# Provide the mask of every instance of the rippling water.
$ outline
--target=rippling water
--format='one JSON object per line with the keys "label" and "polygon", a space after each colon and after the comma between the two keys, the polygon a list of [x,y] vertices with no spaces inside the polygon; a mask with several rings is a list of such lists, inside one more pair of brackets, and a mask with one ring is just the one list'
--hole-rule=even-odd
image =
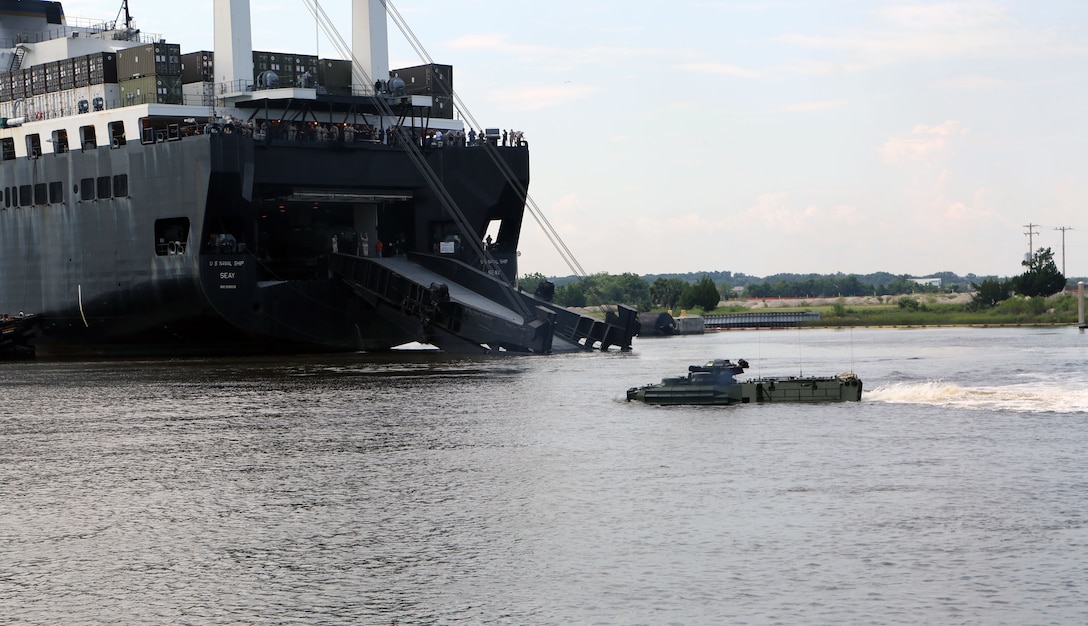
{"label": "rippling water", "polygon": [[[761,331],[638,341],[634,352],[523,357],[458,358],[426,353],[274,359],[0,364],[0,622],[24,624],[206,623],[787,624],[1067,624],[1088,622],[1088,338],[1076,329],[966,329]],[[684,373],[688,365],[716,357],[747,358],[753,375],[829,374],[852,369],[866,382],[862,403],[811,406],[651,407],[623,401],[625,388]]]}

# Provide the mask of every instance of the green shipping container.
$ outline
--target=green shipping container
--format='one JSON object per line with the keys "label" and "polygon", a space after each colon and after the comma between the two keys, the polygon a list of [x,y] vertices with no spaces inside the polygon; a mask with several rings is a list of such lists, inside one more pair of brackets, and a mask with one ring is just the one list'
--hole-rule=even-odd
{"label": "green shipping container", "polygon": [[153,103],[166,104],[183,104],[182,82],[180,76],[164,76],[152,75],[135,79],[125,80],[119,83],[120,98],[122,106]]}

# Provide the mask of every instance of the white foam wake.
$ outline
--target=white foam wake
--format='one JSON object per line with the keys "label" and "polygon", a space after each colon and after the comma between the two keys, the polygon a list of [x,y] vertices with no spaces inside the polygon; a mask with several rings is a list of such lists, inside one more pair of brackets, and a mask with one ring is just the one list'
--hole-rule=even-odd
{"label": "white foam wake", "polygon": [[965,387],[945,381],[929,381],[917,383],[891,383],[866,392],[864,397],[865,401],[912,404],[929,404],[979,410],[1002,410],[1020,412],[1044,412],[1077,413],[1088,412],[1088,389],[1081,387],[1066,387],[1044,382],[991,387]]}

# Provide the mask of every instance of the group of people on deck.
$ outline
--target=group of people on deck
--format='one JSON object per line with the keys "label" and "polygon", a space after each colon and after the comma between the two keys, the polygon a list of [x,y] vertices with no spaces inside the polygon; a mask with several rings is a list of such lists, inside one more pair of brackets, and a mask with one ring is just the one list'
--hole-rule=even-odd
{"label": "group of people on deck", "polygon": [[363,257],[394,257],[406,251],[406,241],[402,238],[396,241],[384,242],[380,239],[375,239],[373,247],[368,233],[343,233],[332,235],[330,248],[333,253],[343,252]]}
{"label": "group of people on deck", "polygon": [[464,147],[481,146],[492,140],[492,145],[497,145],[515,147],[525,147],[524,132],[512,130],[503,130],[501,135],[488,136],[482,129],[478,132],[474,129],[470,128],[467,133],[460,130],[428,130],[424,142],[425,147]]}

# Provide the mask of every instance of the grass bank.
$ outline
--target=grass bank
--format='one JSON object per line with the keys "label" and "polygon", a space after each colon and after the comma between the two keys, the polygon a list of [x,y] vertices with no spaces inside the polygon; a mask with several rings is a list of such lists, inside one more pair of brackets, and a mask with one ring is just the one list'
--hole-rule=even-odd
{"label": "grass bank", "polygon": [[[849,304],[842,298],[831,303],[812,304],[803,300],[787,306],[774,306],[773,311],[812,311],[821,313],[821,320],[805,324],[811,327],[887,326],[1016,325],[1053,325],[1076,324],[1078,320],[1077,300],[1074,294],[1060,294],[1047,298],[1011,298],[993,307],[980,310],[972,310],[970,304],[928,301],[924,295],[914,298],[901,298],[894,303],[882,302],[877,303]],[[744,313],[773,309],[753,308],[749,305],[722,306],[706,314]]]}

